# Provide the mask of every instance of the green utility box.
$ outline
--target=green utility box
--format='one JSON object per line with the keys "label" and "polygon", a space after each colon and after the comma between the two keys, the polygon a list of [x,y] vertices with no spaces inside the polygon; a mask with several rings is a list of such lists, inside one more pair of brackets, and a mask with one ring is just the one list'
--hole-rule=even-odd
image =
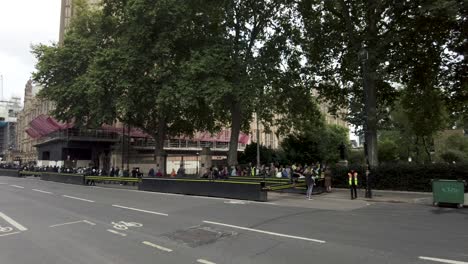
{"label": "green utility box", "polygon": [[436,207],[441,203],[456,204],[459,208],[463,207],[464,203],[464,193],[465,181],[459,180],[446,180],[434,179],[432,181],[433,203]]}

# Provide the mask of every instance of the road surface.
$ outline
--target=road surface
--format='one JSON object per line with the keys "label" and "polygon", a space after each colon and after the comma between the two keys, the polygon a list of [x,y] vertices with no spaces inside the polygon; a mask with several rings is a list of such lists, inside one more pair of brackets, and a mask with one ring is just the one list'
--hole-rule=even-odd
{"label": "road surface", "polygon": [[0,263],[11,264],[49,264],[152,263],[269,263],[427,263],[445,263],[468,264],[468,209],[436,208],[424,205],[385,203],[368,203],[364,201],[349,201],[336,199],[307,201],[311,206],[287,206],[283,204],[254,202],[145,192],[130,190],[81,186],[41,181],[36,178],[0,177]]}

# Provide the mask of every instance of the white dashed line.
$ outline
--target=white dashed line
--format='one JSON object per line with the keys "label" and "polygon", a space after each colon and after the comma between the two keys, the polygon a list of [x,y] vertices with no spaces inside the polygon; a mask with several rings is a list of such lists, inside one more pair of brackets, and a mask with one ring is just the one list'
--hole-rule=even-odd
{"label": "white dashed line", "polygon": [[443,263],[454,264],[468,264],[468,262],[457,261],[453,260],[444,259],[428,257],[420,256],[419,259],[431,261]]}
{"label": "white dashed line", "polygon": [[65,223],[57,224],[49,226],[50,227],[55,227],[67,225],[79,223],[86,223],[90,225],[96,225],[96,224],[87,220],[81,220],[77,221],[69,222]]}
{"label": "white dashed line", "polygon": [[83,222],[89,224],[90,225],[94,225],[92,226],[96,225],[96,224],[92,222],[87,220],[83,220]]}
{"label": "white dashed line", "polygon": [[67,225],[79,223],[81,223],[84,221],[82,220],[78,221],[68,222],[67,223],[57,224],[49,226],[50,227],[55,227]]}
{"label": "white dashed line", "polygon": [[127,234],[121,233],[117,231],[111,229],[107,229],[107,231],[113,233],[124,237],[128,235]]}
{"label": "white dashed line", "polygon": [[166,216],[168,216],[168,214],[157,212],[146,210],[135,208],[129,207],[118,205],[111,205],[114,207],[126,209],[131,210],[142,212],[148,213],[151,214]]}
{"label": "white dashed line", "polygon": [[172,252],[172,249],[166,248],[152,243],[147,241],[146,241],[141,242],[144,244],[160,250],[168,252]]}
{"label": "white dashed line", "polygon": [[10,232],[12,233],[2,234],[1,233],[0,237],[11,235],[21,233],[19,232]]}
{"label": "white dashed line", "polygon": [[201,259],[197,259],[198,264],[199,263],[208,264],[217,264],[215,263],[207,260]]}
{"label": "white dashed line", "polygon": [[96,202],[91,200],[90,200],[77,197],[65,195],[61,195],[64,197],[74,199],[88,202],[92,203]]}
{"label": "white dashed line", "polygon": [[37,189],[31,189],[34,191],[48,194],[54,194],[51,192],[45,191]]}
{"label": "white dashed line", "polygon": [[9,185],[16,188],[24,189],[24,187],[23,186],[15,185]]}
{"label": "white dashed line", "polygon": [[255,232],[276,236],[289,238],[302,240],[314,242],[319,243],[326,243],[326,241],[315,239],[297,236],[295,236],[284,234],[267,231],[238,226],[220,223],[216,222],[208,221],[202,221],[205,223],[210,224],[223,226],[240,229],[243,230]]}
{"label": "white dashed line", "polygon": [[17,222],[3,213],[1,211],[0,213],[0,217],[2,218],[10,224],[16,228],[21,231],[25,231],[28,230],[28,229]]}

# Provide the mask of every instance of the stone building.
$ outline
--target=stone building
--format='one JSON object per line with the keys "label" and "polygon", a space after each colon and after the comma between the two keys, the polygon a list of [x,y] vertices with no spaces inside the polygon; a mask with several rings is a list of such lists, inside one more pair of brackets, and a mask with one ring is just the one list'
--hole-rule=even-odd
{"label": "stone building", "polygon": [[30,80],[25,84],[24,101],[24,106],[22,111],[17,115],[16,141],[17,149],[19,152],[19,159],[24,163],[33,162],[37,161],[38,157],[35,146],[39,141],[41,139],[32,137],[27,133],[29,127],[29,123],[40,115],[48,115],[50,111],[54,108],[54,104],[51,102],[38,99],[36,95],[42,87],[32,84],[34,83]]}

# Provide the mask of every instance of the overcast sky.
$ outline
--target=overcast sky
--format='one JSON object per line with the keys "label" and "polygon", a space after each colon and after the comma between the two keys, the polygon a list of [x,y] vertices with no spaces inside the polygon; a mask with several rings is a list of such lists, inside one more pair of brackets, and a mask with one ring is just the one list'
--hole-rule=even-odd
{"label": "overcast sky", "polygon": [[35,60],[30,51],[31,44],[43,43],[48,44],[58,41],[59,24],[60,16],[60,0],[0,0],[0,75],[3,75],[3,95],[4,99],[8,99],[12,96],[17,96],[24,97],[24,86],[34,70]]}

